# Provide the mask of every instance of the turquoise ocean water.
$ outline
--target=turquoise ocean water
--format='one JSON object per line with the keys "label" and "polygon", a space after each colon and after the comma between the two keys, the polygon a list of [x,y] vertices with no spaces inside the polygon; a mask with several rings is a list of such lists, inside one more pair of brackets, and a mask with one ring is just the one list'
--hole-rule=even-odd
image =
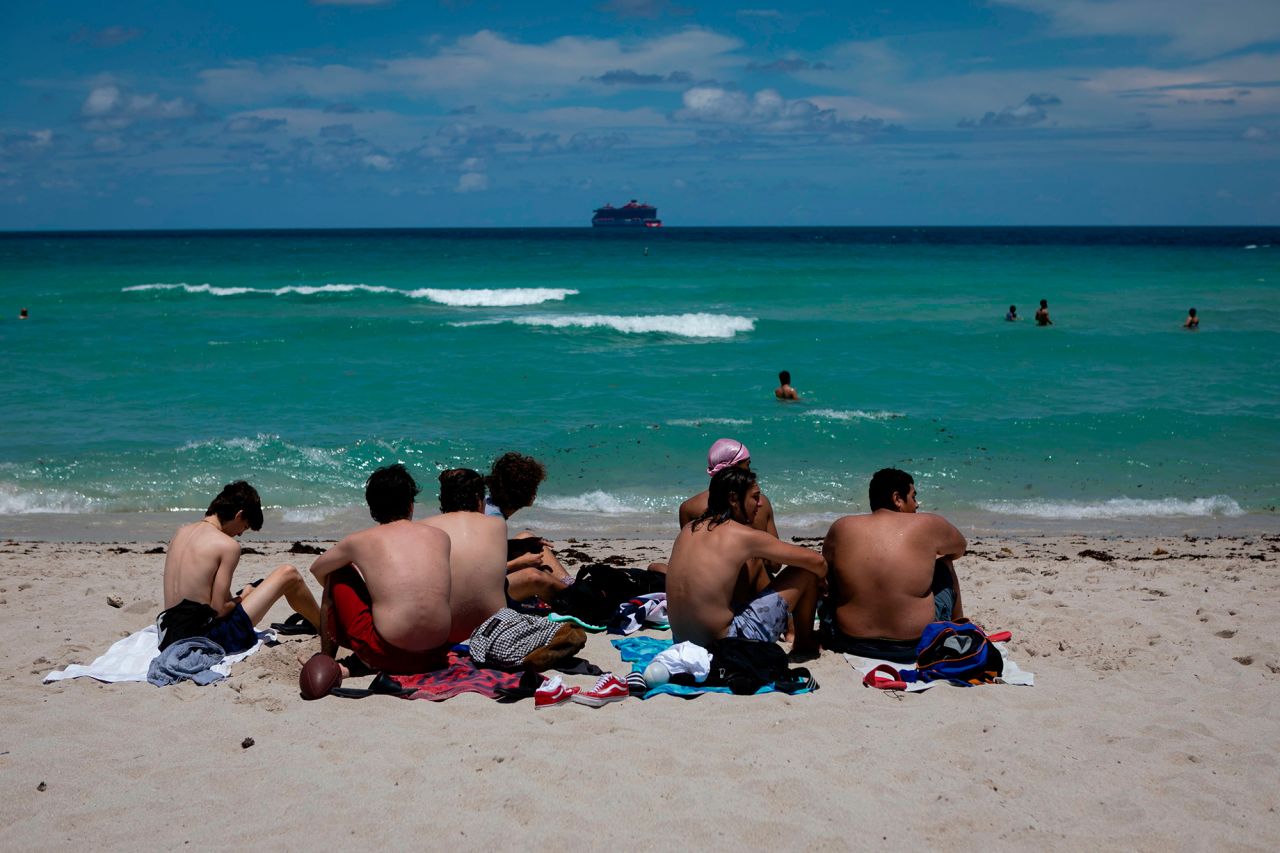
{"label": "turquoise ocean water", "polygon": [[[550,473],[529,519],[558,533],[666,531],[678,501],[705,486],[705,448],[721,435],[746,441],[786,533],[819,530],[831,516],[865,509],[865,483],[875,469],[892,464],[915,473],[926,510],[1040,522],[1242,517],[1271,526],[1280,491],[1280,229],[669,229],[622,235],[585,229],[0,235],[0,529],[39,517],[49,530],[203,506],[223,482],[244,476],[255,483],[281,523],[333,533],[352,522],[369,471],[402,460],[420,475],[429,508],[437,470],[458,465],[486,470],[493,456],[513,448],[543,459]],[[771,395],[779,368],[790,369],[804,402],[781,405]],[[1040,298],[1048,299],[1055,326],[1037,329],[1030,319]],[[1195,334],[1180,329],[1193,304],[1204,321]],[[1008,304],[1017,303],[1022,322],[1003,322]]]}

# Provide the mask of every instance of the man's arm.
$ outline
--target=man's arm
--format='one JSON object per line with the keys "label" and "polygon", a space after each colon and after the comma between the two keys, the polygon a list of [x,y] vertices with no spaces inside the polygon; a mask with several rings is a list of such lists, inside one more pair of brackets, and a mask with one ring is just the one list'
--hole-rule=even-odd
{"label": "man's arm", "polygon": [[239,597],[232,597],[230,592],[233,576],[241,554],[240,546],[233,540],[218,543],[217,550],[218,565],[211,590],[210,605],[217,613],[219,618],[232,612],[239,601]]}
{"label": "man's arm", "polygon": [[313,576],[323,585],[330,574],[352,563],[351,549],[348,537],[342,540],[332,547],[314,561],[310,570]]}
{"label": "man's arm", "polygon": [[808,548],[780,541],[777,537],[753,528],[746,528],[750,537],[751,556],[773,561],[781,565],[790,565],[809,571],[820,579],[827,575],[827,564],[822,555]]}
{"label": "man's arm", "polygon": [[936,556],[954,559],[958,559],[966,553],[967,547],[967,540],[959,530],[942,516],[933,515],[932,519],[936,537]]}

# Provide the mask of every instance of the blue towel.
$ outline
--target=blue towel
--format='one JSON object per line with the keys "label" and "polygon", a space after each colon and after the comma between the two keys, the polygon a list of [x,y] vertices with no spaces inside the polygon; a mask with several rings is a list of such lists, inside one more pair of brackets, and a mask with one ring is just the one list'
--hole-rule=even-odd
{"label": "blue towel", "polygon": [[224,679],[222,674],[212,671],[211,667],[222,662],[226,654],[222,646],[206,637],[193,637],[172,644],[151,661],[147,676],[148,682],[157,686],[165,686],[189,679],[200,685],[206,685]]}
{"label": "blue towel", "polygon": [[[649,637],[635,637],[611,641],[613,646],[618,649],[623,661],[632,663],[632,672],[642,673],[655,656],[674,644],[672,640]],[[646,699],[663,693],[688,698],[692,698],[707,692],[730,694],[733,692],[727,687],[713,686],[689,686],[667,683],[649,689],[641,698]],[[765,685],[753,695],[777,692],[773,685]],[[795,694],[812,692],[807,688]]]}

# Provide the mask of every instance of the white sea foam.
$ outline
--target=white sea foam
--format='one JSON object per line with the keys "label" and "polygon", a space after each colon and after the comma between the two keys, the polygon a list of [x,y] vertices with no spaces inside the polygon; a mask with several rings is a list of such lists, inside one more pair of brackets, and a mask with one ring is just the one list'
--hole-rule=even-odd
{"label": "white sea foam", "polygon": [[695,427],[695,428],[707,425],[724,425],[745,426],[753,424],[751,419],[743,419],[720,417],[708,417],[710,418],[690,419],[674,419],[666,421],[667,426]]}
{"label": "white sea foam", "polygon": [[336,515],[342,511],[339,507],[298,507],[284,510],[282,514],[282,521],[292,523],[317,523],[322,522]]}
{"label": "white sea foam", "polygon": [[412,299],[421,299],[453,307],[504,307],[533,305],[553,301],[562,301],[569,296],[577,295],[580,291],[563,288],[456,289],[425,288],[405,290],[375,285],[335,283],[316,286],[294,285],[275,288],[219,287],[208,284],[168,283],[150,283],[123,288],[123,292],[182,290],[187,293],[220,296],[240,296],[250,294],[264,296],[346,294],[357,292],[403,296]]}
{"label": "white sea foam", "polygon": [[1235,500],[1225,495],[1185,500],[1173,498],[1159,499],[1142,499],[1116,498],[1098,502],[1080,502],[1037,500],[1019,501],[991,501],[978,504],[982,509],[996,513],[1048,519],[1082,520],[1087,519],[1194,517],[1223,516],[1228,518],[1241,516],[1246,513]]}
{"label": "white sea foam", "polygon": [[644,512],[648,511],[648,507],[631,505],[613,495],[600,490],[569,497],[542,496],[538,497],[538,506],[544,509],[573,512],[584,512],[597,514],[616,515]]}
{"label": "white sea foam", "polygon": [[555,288],[470,289],[464,290],[429,289],[408,290],[408,295],[414,298],[424,298],[440,304],[456,307],[501,307],[524,306],[554,301],[562,301],[571,296],[577,295],[579,291],[573,289]]}
{"label": "white sea foam", "polygon": [[49,513],[72,514],[92,511],[94,502],[80,493],[50,489],[22,489],[12,484],[0,484],[0,515],[16,515],[36,513]]}
{"label": "white sea foam", "polygon": [[849,421],[856,420],[873,420],[880,421],[905,418],[905,414],[897,412],[885,411],[845,410],[821,409],[814,409],[807,412],[809,416],[823,419]]}
{"label": "white sea foam", "polygon": [[739,332],[749,332],[754,329],[755,319],[746,317],[705,313],[688,313],[676,315],[647,315],[631,316],[609,315],[584,315],[530,316],[515,318],[513,322],[524,325],[557,328],[609,328],[622,333],[633,334],[661,333],[694,338],[730,338]]}

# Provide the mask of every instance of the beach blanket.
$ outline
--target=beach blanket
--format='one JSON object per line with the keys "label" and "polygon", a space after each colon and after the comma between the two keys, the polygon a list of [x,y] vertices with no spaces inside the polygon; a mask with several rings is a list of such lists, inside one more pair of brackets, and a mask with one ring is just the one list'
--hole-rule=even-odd
{"label": "beach blanket", "polygon": [[[102,655],[88,665],[72,664],[61,670],[53,670],[44,677],[43,683],[80,677],[88,677],[105,682],[146,682],[151,661],[159,654],[157,626],[152,624],[116,642]],[[275,642],[275,631],[257,631],[258,643],[244,652],[224,657],[222,662],[211,667],[212,671],[229,676],[231,665],[253,654],[266,642]]]}
{"label": "beach blanket", "polygon": [[495,699],[514,699],[531,696],[544,677],[537,673],[511,672],[477,667],[467,652],[455,649],[448,652],[448,665],[443,669],[428,673],[412,675],[382,675],[405,691],[399,695],[406,699],[423,699],[431,701],[443,701],[464,693],[477,693]]}
{"label": "beach blanket", "polygon": [[[654,657],[673,645],[672,640],[647,637],[635,637],[611,641],[613,646],[618,649],[623,661],[632,663],[632,673],[642,673]],[[639,698],[646,699],[663,694],[675,695],[684,698],[692,698],[705,693],[721,693],[733,695],[729,687],[717,687],[700,685],[690,686],[667,683],[652,687]],[[755,695],[777,692],[772,685],[765,685],[756,691]],[[812,692],[809,688],[798,690],[796,694]]]}
{"label": "beach blanket", "polygon": [[[1034,674],[1023,670],[1011,659],[1004,643],[994,643],[995,647],[1000,651],[1004,661],[1003,674],[993,683],[1023,686],[1034,686]],[[859,675],[859,682],[870,672],[880,665],[887,665],[899,671],[914,669],[914,664],[899,664],[877,659],[862,657],[846,653],[842,656]],[[951,682],[941,680],[929,682],[911,682],[906,685],[904,692],[922,692],[936,686],[945,685],[966,687],[970,685],[956,685]]]}

